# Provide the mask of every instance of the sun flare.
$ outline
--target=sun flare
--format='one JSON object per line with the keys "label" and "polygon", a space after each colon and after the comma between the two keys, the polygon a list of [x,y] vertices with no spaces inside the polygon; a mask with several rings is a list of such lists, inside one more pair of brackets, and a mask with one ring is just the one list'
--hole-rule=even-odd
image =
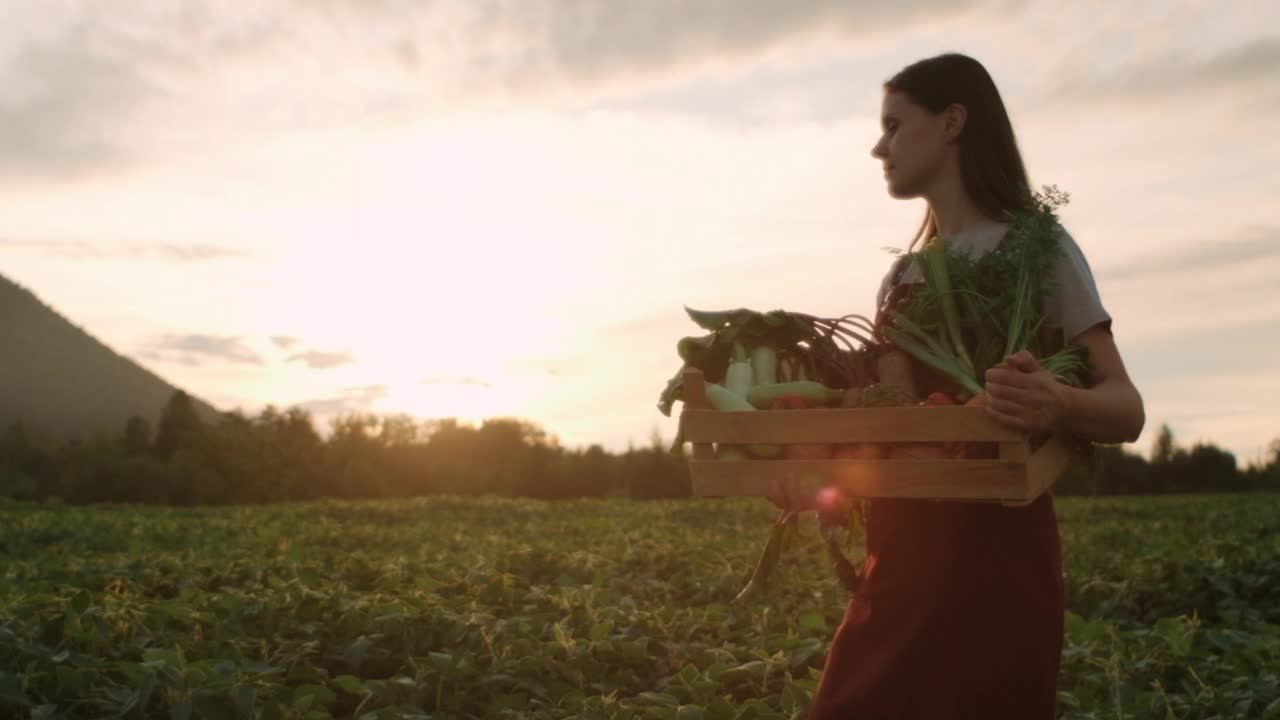
{"label": "sun flare", "polygon": [[485,418],[506,414],[508,410],[501,396],[492,384],[478,379],[459,379],[455,380],[421,380],[416,382],[400,383],[387,388],[387,393],[375,403],[374,411],[383,414],[406,414],[421,419],[455,418],[465,423],[478,424]]}

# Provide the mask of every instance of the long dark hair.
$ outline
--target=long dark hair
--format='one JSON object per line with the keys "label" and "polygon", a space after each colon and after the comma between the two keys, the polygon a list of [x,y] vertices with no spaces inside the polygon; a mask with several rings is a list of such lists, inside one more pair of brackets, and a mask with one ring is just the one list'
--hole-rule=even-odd
{"label": "long dark hair", "polygon": [[[964,105],[968,117],[958,139],[960,172],[965,190],[981,212],[993,220],[1005,221],[1008,213],[1029,209],[1031,198],[1029,182],[1008,114],[994,81],[981,63],[963,54],[949,53],[918,61],[906,67],[885,83],[884,90],[904,93],[916,104],[936,115],[942,113],[951,104]],[[919,241],[929,241],[936,232],[936,223],[931,211],[926,210],[925,218],[911,245],[912,250]]]}

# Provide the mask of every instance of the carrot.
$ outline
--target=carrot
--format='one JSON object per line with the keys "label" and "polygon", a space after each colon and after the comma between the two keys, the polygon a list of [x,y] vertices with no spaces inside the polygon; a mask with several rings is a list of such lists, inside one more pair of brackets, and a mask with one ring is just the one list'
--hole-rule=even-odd
{"label": "carrot", "polygon": [[954,406],[959,404],[954,394],[940,391],[931,393],[927,396],[925,400],[920,402],[919,405],[926,406]]}

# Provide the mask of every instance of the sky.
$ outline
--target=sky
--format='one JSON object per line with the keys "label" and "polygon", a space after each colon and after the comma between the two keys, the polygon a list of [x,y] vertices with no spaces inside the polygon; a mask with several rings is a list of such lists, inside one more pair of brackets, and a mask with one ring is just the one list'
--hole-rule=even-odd
{"label": "sky", "polygon": [[870,149],[877,139],[882,82],[913,60],[953,50],[983,61],[1001,89],[1034,185],[1055,184],[1072,196],[1060,215],[1090,262],[1129,373],[1144,398],[1148,425],[1131,450],[1147,454],[1160,424],[1169,424],[1179,445],[1214,442],[1245,463],[1260,460],[1280,427],[1280,224],[1271,195],[1280,185],[1280,6],[1273,3],[775,0],[610,2],[606,0],[324,0],[256,3],[68,2],[9,0],[0,9],[0,271],[118,352],[224,410],[298,406],[311,410],[321,431],[337,415],[353,412],[458,418],[519,417],[538,423],[568,448],[596,443],[618,451],[675,435],[676,420],[657,411],[658,394],[681,364],[674,347],[681,336],[701,334],[683,309],[787,309],[825,316],[872,313],[878,282],[919,224],[924,201],[891,199]]}

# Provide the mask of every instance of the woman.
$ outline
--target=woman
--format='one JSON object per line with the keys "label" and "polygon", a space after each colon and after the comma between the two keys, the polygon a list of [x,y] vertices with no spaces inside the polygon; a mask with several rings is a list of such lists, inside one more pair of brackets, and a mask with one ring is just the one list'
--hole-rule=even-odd
{"label": "woman", "polygon": [[[814,720],[1004,718],[1052,720],[1055,708],[1063,631],[1064,595],[1060,542],[1053,497],[1047,493],[1028,506],[1013,508],[990,504],[875,499],[867,504],[867,553],[860,585],[834,638],[808,717]],[[978,61],[949,53],[910,65],[885,84],[881,118],[883,134],[871,154],[882,162],[889,192],[895,198],[923,198],[927,203],[926,219],[915,242],[937,239],[976,254],[994,249],[1009,228],[1006,213],[1029,207],[1029,185],[1006,110],[990,76]],[[1063,253],[1056,270],[1059,288],[1047,299],[1046,311],[1065,339],[1086,347],[1092,374],[1085,389],[1059,384],[1025,351],[1009,357],[1005,368],[986,372],[987,412],[1002,423],[1033,433],[1057,430],[1099,443],[1132,442],[1145,424],[1142,399],[1130,381],[1111,334],[1111,318],[1102,305],[1086,261],[1075,241],[1063,232]],[[919,279],[918,270],[899,261],[885,279],[877,299],[881,311],[899,301]],[[922,394],[939,388],[937,376],[921,370]]]}

